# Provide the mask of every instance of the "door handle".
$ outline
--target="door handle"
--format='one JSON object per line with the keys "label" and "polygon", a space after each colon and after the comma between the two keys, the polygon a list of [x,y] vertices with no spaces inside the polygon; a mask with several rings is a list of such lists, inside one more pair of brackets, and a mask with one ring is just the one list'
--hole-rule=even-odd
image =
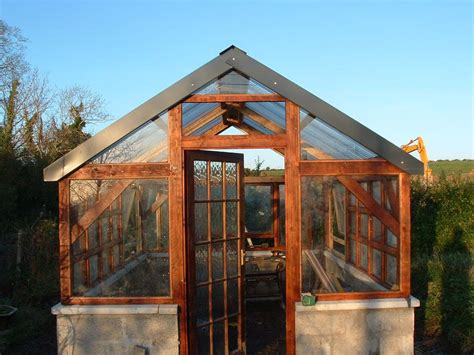
{"label": "door handle", "polygon": [[241,263],[241,266],[244,266],[245,264],[245,251],[243,248],[241,251],[241,259],[240,257],[241,261],[240,259]]}

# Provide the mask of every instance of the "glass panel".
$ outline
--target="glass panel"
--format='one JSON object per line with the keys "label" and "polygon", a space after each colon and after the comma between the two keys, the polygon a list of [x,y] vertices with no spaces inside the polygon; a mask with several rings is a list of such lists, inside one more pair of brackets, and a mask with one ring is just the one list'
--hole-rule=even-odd
{"label": "glass panel", "polygon": [[367,238],[368,236],[368,215],[364,214],[361,214],[360,217],[360,225],[361,223],[360,229],[360,233],[361,237]]}
{"label": "glass panel", "polygon": [[252,233],[271,233],[273,229],[273,210],[272,201],[273,199],[271,186],[261,185],[245,185],[245,224],[247,232]]}
{"label": "glass panel", "polygon": [[103,275],[106,276],[107,276],[110,270],[110,266],[109,257],[110,249],[106,249],[102,254],[102,265]]}
{"label": "glass panel", "polygon": [[396,285],[395,289],[398,289],[397,281],[398,277],[398,267],[397,258],[389,254],[386,254],[386,282],[392,285]]}
{"label": "glass panel", "polygon": [[320,119],[312,116],[307,112],[301,109],[300,116],[301,156],[302,160],[331,159],[369,159],[378,156],[348,136],[337,130]]}
{"label": "glass panel", "polygon": [[224,282],[220,282],[212,284],[212,310],[213,320],[218,319],[224,316]]}
{"label": "glass panel", "polygon": [[208,174],[207,169],[207,161],[194,161],[194,188],[195,200],[207,200],[208,198],[207,178]]}
{"label": "glass panel", "polygon": [[360,265],[363,269],[367,270],[368,268],[368,250],[367,245],[363,244],[360,244],[360,248],[361,252],[360,257]]}
{"label": "glass panel", "polygon": [[93,284],[98,280],[99,274],[99,260],[98,255],[92,255],[89,260],[90,280],[91,284]]}
{"label": "glass panel", "polygon": [[221,322],[214,323],[213,326],[213,350],[214,350],[213,354],[218,355],[224,355],[225,353],[225,325],[224,321],[219,321]]}
{"label": "glass panel", "polygon": [[398,246],[398,239],[396,235],[394,235],[387,227],[386,231],[387,235],[387,244],[392,247],[397,248]]}
{"label": "glass panel", "polygon": [[160,162],[168,160],[168,113],[166,112],[155,119],[149,121],[128,135],[93,158],[90,162],[95,164],[114,163],[143,162]]}
{"label": "glass panel", "polygon": [[372,217],[373,229],[373,239],[377,241],[381,241],[382,239],[382,224],[378,218],[374,217]]}
{"label": "glass panel", "polygon": [[213,200],[219,200],[223,198],[223,190],[222,192],[223,186],[223,170],[222,163],[220,162],[212,162],[211,161],[210,166],[211,196],[212,201]]}
{"label": "glass panel", "polygon": [[230,277],[237,276],[238,272],[238,247],[237,249],[238,244],[237,240],[233,240],[235,241],[228,241],[227,244],[227,277]]}
{"label": "glass panel", "polygon": [[226,183],[226,199],[236,199],[237,197],[237,164],[235,163],[226,162],[225,164]]}
{"label": "glass panel", "polygon": [[237,350],[238,348],[238,316],[234,317],[229,318],[228,323],[228,340],[229,338],[228,349],[229,353],[233,353],[232,352]]}
{"label": "glass panel", "polygon": [[204,326],[206,327],[201,327],[197,329],[197,351],[199,355],[206,355],[210,354],[210,330],[209,326]]}
{"label": "glass panel", "polygon": [[381,194],[381,182],[379,181],[374,181],[372,185],[372,194],[375,201],[382,205]]}
{"label": "glass panel", "polygon": [[208,281],[209,276],[208,269],[208,245],[206,244],[204,245],[196,245],[195,248],[196,275],[196,281],[197,283],[204,282]]}
{"label": "glass panel", "polygon": [[86,290],[85,279],[85,262],[84,260],[73,264],[73,292],[77,293],[81,293],[85,291]]}
{"label": "glass panel", "polygon": [[[250,114],[255,113],[261,116],[275,124],[282,130],[286,130],[286,115],[285,102],[247,102],[244,107],[251,111]],[[251,119],[253,117],[248,117]],[[272,129],[268,127],[266,128]]]}
{"label": "glass panel", "polygon": [[238,301],[239,303],[238,290],[238,279],[232,279],[227,281],[227,285],[228,289],[227,291],[228,305],[228,315],[233,315],[238,313],[239,311],[239,306]]}
{"label": "glass panel", "polygon": [[285,223],[285,185],[281,184],[280,186],[279,184],[279,230],[280,234],[279,239],[279,243],[280,245],[284,245],[286,244],[285,229],[286,224]]}
{"label": "glass panel", "polygon": [[217,203],[212,203],[210,204],[211,208],[211,235],[213,240],[218,239],[223,239],[224,235],[223,234],[223,215],[222,211],[223,203],[221,202],[215,202]]}
{"label": "glass panel", "polygon": [[[215,103],[182,103],[182,129],[184,135],[194,135],[196,129],[213,119],[219,116],[221,111],[223,110],[219,110],[221,104]],[[198,123],[202,119],[204,120]]]}
{"label": "glass panel", "polygon": [[226,238],[233,238],[237,237],[238,226],[237,223],[237,202],[226,202],[226,234],[227,232]]}
{"label": "glass panel", "polygon": [[[385,271],[386,260],[383,253],[380,249],[386,244],[382,236],[386,227],[364,207],[360,201],[354,201],[353,206],[345,204],[347,193],[336,176],[302,176],[301,181],[301,264],[301,292],[324,293],[332,293],[341,292],[340,285],[345,292],[372,292],[389,291],[393,289],[387,287]],[[369,192],[373,191],[370,184],[374,181],[382,181],[383,176],[369,176],[363,181],[371,181],[366,187]],[[343,216],[348,213],[348,231],[338,224],[337,218],[344,220]],[[361,236],[368,237],[370,229],[374,229],[370,239],[359,239],[356,232],[358,227]],[[360,182],[361,176],[347,177],[345,178]],[[395,267],[399,267],[399,260],[394,260]],[[370,275],[376,276],[378,281],[374,278]]]}
{"label": "glass panel", "polygon": [[381,278],[382,272],[382,256],[380,251],[376,249],[372,248],[372,273],[379,278]]}
{"label": "glass panel", "polygon": [[350,258],[352,263],[355,264],[356,262],[356,241],[353,239],[351,239],[350,242],[351,245],[350,250],[351,253]]}
{"label": "glass panel", "polygon": [[209,322],[209,285],[204,285],[206,286],[201,286],[196,288],[196,305],[199,305],[196,307],[197,317],[197,325],[203,324]]}
{"label": "glass panel", "polygon": [[355,206],[356,204],[356,199],[354,195],[350,193],[349,196],[349,203],[351,206]]}
{"label": "glass panel", "polygon": [[212,278],[213,280],[220,279],[224,277],[223,253],[224,252],[223,247],[223,243],[212,243]]}
{"label": "glass panel", "polygon": [[195,217],[194,222],[195,224],[194,229],[195,237],[195,241],[203,241],[208,240],[208,203],[195,203],[194,207],[195,211]]}
{"label": "glass panel", "polygon": [[[88,280],[80,279],[80,275],[75,271],[74,283],[79,282],[79,285],[73,285],[73,296],[92,297],[153,297],[168,296],[170,292],[169,283],[169,255],[166,241],[162,241],[168,233],[168,179],[127,180],[74,180],[70,182],[70,209],[72,214],[70,230],[72,239],[77,239],[72,246],[72,258],[76,257],[81,253],[88,252],[87,259],[89,266]],[[87,229],[88,243],[84,242],[84,232],[78,238],[74,236],[83,229]],[[105,243],[113,239],[115,245],[107,247]],[[99,267],[101,267],[103,278],[99,280]],[[162,248],[158,251],[158,240]],[[81,287],[84,282],[89,287]]]}
{"label": "glass panel", "polygon": [[195,95],[226,94],[273,94],[273,91],[254,80],[245,77],[239,73],[232,71],[215,80],[203,87],[192,93]]}

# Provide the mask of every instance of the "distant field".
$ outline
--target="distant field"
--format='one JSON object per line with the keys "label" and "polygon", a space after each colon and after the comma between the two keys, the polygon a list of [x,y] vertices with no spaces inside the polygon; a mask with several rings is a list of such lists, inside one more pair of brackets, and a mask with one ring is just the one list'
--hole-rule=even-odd
{"label": "distant field", "polygon": [[468,174],[474,170],[474,160],[463,159],[465,160],[444,160],[430,161],[429,165],[432,170],[434,175],[439,176],[443,170],[447,176],[454,175],[464,174]]}
{"label": "distant field", "polygon": [[[433,175],[439,176],[443,170],[447,176],[458,175],[463,175],[468,174],[472,171],[474,171],[474,160],[465,159],[463,160],[444,160],[430,161],[429,165],[433,172]],[[283,175],[285,170],[279,169],[272,169],[270,170],[262,170],[261,175],[266,176]]]}

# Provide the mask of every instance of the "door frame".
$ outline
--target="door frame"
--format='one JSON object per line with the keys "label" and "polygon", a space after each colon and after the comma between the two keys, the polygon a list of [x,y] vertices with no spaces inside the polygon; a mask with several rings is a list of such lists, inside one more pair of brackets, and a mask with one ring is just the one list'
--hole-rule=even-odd
{"label": "door frame", "polygon": [[[194,218],[192,217],[194,213],[194,181],[192,172],[194,168],[193,163],[196,160],[231,162],[237,163],[238,170],[237,172],[238,202],[239,206],[237,218],[238,218],[238,231],[237,260],[239,273],[238,275],[239,313],[240,321],[239,319],[238,348],[245,353],[245,265],[241,261],[244,256],[245,250],[244,222],[243,218],[244,214],[244,154],[222,152],[201,150],[188,150],[184,152],[184,166],[185,192],[183,200],[185,211],[184,217],[185,233],[185,246],[186,250],[185,257],[187,268],[186,266],[187,287],[186,291],[187,323],[188,335],[187,333],[188,352],[192,354],[196,348],[196,340],[194,319],[195,315],[194,298],[196,286],[195,276],[196,270],[195,266],[194,247]],[[224,280],[224,316],[227,317],[227,285]],[[225,335],[228,331],[228,318],[224,319]],[[228,336],[225,336],[224,347],[228,349]],[[224,268],[226,268],[226,252],[223,251],[224,255]],[[223,189],[225,189],[225,179],[223,173]],[[211,264],[211,258],[208,258],[208,264]],[[207,297],[212,300],[212,293]],[[212,223],[209,219],[208,226]],[[211,273],[208,277],[212,279]],[[211,307],[209,311],[211,314]]]}

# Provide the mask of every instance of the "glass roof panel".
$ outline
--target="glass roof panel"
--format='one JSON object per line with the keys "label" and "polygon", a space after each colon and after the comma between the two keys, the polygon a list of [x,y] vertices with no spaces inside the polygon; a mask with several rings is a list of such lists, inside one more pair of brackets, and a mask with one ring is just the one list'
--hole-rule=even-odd
{"label": "glass roof panel", "polygon": [[222,116],[220,116],[207,123],[190,133],[191,136],[199,136],[204,134],[211,129],[217,125],[221,122],[222,122]]}
{"label": "glass roof panel", "polygon": [[89,163],[97,164],[114,163],[145,162],[160,162],[167,161],[168,157],[168,112],[165,112],[155,119],[149,121],[138,128],[126,136],[91,159]]}
{"label": "glass roof panel", "polygon": [[320,119],[311,115],[306,111],[301,108],[300,113],[301,156],[302,160],[331,159],[369,159],[377,157],[377,154],[373,152],[351,138],[327,124]]}
{"label": "glass roof panel", "polygon": [[192,94],[195,95],[235,94],[273,94],[275,92],[254,80],[247,78],[240,74],[234,71],[232,71],[219,78],[214,80],[204,87],[199,89]]}
{"label": "glass roof panel", "polygon": [[[274,123],[284,130],[286,129],[286,119],[285,102],[246,102],[245,107],[260,115]],[[271,129],[270,127],[267,128]]]}
{"label": "glass roof panel", "polygon": [[213,110],[220,105],[217,103],[183,103],[182,108],[182,127],[185,128],[189,126],[193,123]]}

